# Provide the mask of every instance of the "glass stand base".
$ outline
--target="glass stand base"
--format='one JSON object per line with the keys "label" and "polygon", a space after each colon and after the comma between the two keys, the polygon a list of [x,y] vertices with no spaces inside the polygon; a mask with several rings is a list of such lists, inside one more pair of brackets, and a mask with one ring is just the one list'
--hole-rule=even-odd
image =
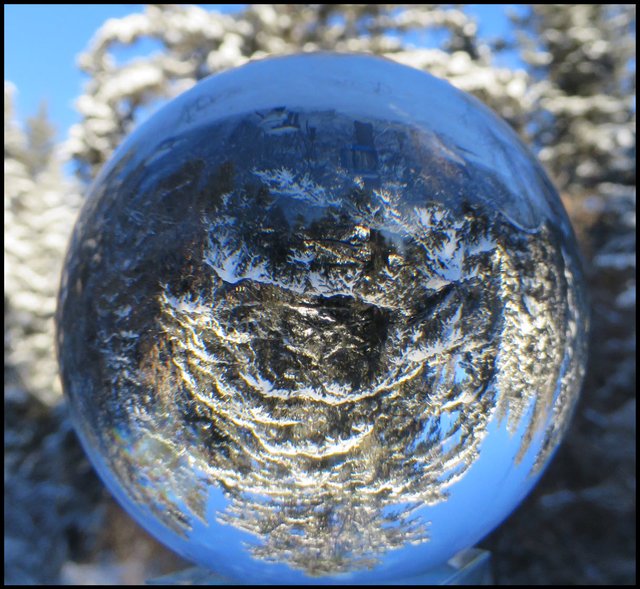
{"label": "glass stand base", "polygon": [[[460,552],[446,563],[417,576],[399,579],[380,584],[387,585],[492,585],[492,579],[490,567],[490,552],[475,548],[471,548]],[[148,585],[218,585],[241,584],[232,582],[206,569],[199,567],[192,567],[181,571],[146,581]]]}
{"label": "glass stand base", "polygon": [[446,563],[414,577],[402,579],[383,584],[395,585],[493,585],[490,563],[490,552],[475,547],[459,552]]}

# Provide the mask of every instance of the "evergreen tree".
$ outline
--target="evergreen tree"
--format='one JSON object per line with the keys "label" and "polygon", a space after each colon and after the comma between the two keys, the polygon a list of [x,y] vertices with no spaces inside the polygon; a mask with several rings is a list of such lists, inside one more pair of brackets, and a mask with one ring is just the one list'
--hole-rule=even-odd
{"label": "evergreen tree", "polygon": [[[442,5],[343,5],[331,4],[309,5],[285,5],[252,5],[236,15],[225,15],[186,5],[147,5],[143,13],[110,20],[95,34],[88,49],[79,59],[80,68],[91,78],[77,103],[83,121],[72,128],[68,151],[75,159],[80,177],[87,182],[94,176],[126,134],[139,122],[143,113],[160,99],[165,99],[183,91],[205,76],[266,56],[310,51],[367,52],[385,56],[449,79],[452,83],[484,100],[518,129],[523,130],[528,106],[527,86],[529,78],[523,70],[496,69],[492,66],[490,47],[478,38],[476,24],[461,9]],[[142,39],[152,39],[161,43],[165,50],[118,65],[113,54],[117,47],[136,43]],[[445,36],[444,49],[425,49],[408,46],[401,37],[413,31],[439,32]]]}
{"label": "evergreen tree", "polygon": [[539,156],[561,188],[575,192],[605,182],[635,185],[635,5],[561,5],[533,4],[527,15],[517,21],[522,30],[523,58],[531,65],[536,81],[534,92],[536,96],[535,141]]}
{"label": "evergreen tree", "polygon": [[25,155],[25,159],[29,173],[32,177],[36,178],[49,167],[52,158],[54,154],[55,144],[55,129],[49,120],[47,103],[43,100],[36,115],[32,117],[27,118],[26,125],[26,132],[27,146]]}
{"label": "evergreen tree", "polygon": [[[635,289],[635,209],[635,5],[531,5],[524,18],[519,20],[521,46],[533,78],[531,94],[535,97],[531,129],[539,156],[559,187],[582,246],[591,301],[591,336],[586,378],[579,407],[570,430],[546,476],[524,508],[495,533],[488,547],[505,556],[496,561],[496,575],[513,583],[564,584],[630,583],[635,579],[635,527],[631,515],[635,510],[635,378],[636,374]],[[526,537],[530,539],[524,548],[519,540]],[[567,544],[574,558],[567,558]]]}
{"label": "evergreen tree", "polygon": [[81,528],[83,537],[89,538],[99,515],[95,508],[100,489],[75,438],[61,400],[54,349],[53,318],[63,254],[79,201],[73,190],[62,178],[52,141],[52,128],[43,107],[24,132],[16,122],[13,108],[14,86],[5,81],[4,236],[4,320],[4,413],[5,505],[5,582],[23,584],[58,583],[61,566],[72,556],[72,537]]}
{"label": "evergreen tree", "polygon": [[13,119],[12,102],[12,85],[5,83],[5,152],[4,207],[5,337],[5,362],[14,368],[24,390],[49,405],[57,403],[61,395],[57,375],[57,364],[54,353],[53,318],[63,256],[79,203],[77,194],[63,179],[59,160],[52,146],[53,131],[44,109],[28,123],[26,133],[22,131]]}

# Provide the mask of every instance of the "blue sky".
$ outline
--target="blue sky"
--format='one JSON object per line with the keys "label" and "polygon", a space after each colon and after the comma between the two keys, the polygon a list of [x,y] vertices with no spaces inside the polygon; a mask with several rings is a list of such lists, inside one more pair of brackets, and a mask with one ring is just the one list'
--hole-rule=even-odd
{"label": "blue sky", "polygon": [[[77,5],[9,5],[4,6],[5,37],[4,54],[5,80],[11,81],[18,89],[15,106],[20,122],[36,112],[42,99],[47,99],[50,118],[57,127],[59,140],[65,138],[69,127],[79,119],[72,102],[80,95],[86,78],[76,66],[76,57],[85,49],[96,30],[109,18],[119,18],[129,14],[143,11],[143,4]],[[481,34],[491,37],[499,35],[509,28],[506,12],[512,5],[471,5],[469,11],[479,22]],[[201,6],[209,10],[215,9],[227,12],[241,10],[246,4],[207,5]],[[150,49],[143,44],[139,44],[135,49],[144,53]],[[136,52],[128,51],[124,57],[132,57]],[[516,61],[511,58],[511,62],[504,65],[516,65]]]}

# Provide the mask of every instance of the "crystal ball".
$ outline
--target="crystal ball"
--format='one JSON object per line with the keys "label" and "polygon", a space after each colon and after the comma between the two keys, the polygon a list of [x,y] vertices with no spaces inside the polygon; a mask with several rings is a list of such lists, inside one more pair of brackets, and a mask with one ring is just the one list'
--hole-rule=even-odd
{"label": "crystal ball", "polygon": [[63,270],[57,316],[57,344],[62,380],[78,434],[90,458],[112,493],[139,523],[178,554],[238,583],[389,582],[431,571],[496,527],[534,486],[568,426],[584,373],[587,323],[585,283],[572,229],[558,195],[541,167],[505,122],[474,98],[425,73],[376,56],[321,53],[263,59],[205,79],[163,107],[126,139],[93,183],[74,230]]}

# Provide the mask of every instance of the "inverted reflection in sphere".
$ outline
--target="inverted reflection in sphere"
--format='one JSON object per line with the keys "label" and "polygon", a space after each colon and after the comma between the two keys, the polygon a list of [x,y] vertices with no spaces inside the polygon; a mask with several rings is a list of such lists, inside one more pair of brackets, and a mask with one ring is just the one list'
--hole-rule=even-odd
{"label": "inverted reflection in sphere", "polygon": [[264,60],[206,79],[161,110],[123,144],[94,184],[73,235],[62,283],[58,314],[58,347],[63,380],[80,437],[107,485],[134,517],[164,543],[191,560],[244,582],[383,581],[416,575],[480,540],[529,492],[565,430],[579,390],[585,358],[585,292],[572,231],[557,194],[539,166],[505,123],[474,99],[434,77],[377,57],[318,54]]}

